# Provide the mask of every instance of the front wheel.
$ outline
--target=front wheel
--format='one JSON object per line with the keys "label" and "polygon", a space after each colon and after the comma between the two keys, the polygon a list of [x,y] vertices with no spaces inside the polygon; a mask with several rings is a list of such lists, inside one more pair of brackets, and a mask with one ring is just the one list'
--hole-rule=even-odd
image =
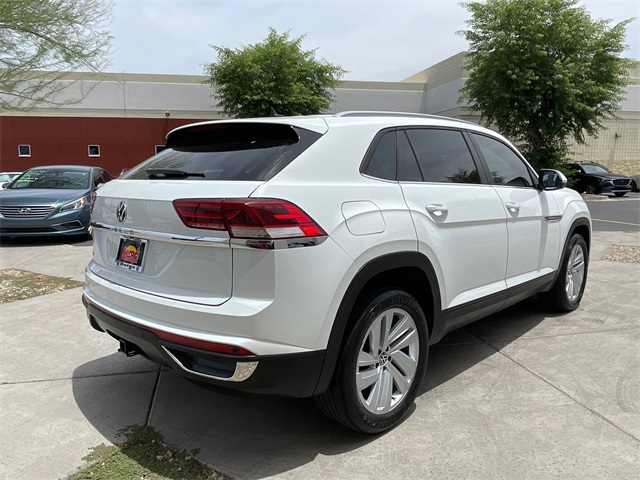
{"label": "front wheel", "polygon": [[614,192],[614,195],[617,197],[622,197],[627,193],[625,192]]}
{"label": "front wheel", "polygon": [[598,193],[597,189],[596,188],[593,184],[591,184],[586,187],[585,192],[586,194],[590,194],[597,195]]}
{"label": "front wheel", "polygon": [[588,249],[586,242],[582,236],[578,234],[573,234],[563,254],[561,266],[556,280],[552,288],[547,292],[540,294],[542,300],[555,310],[562,312],[566,312],[574,310],[578,307],[582,298],[586,284],[589,258]]}
{"label": "front wheel", "polygon": [[327,391],[316,398],[316,403],[327,416],[357,431],[367,433],[380,433],[397,425],[407,413],[417,394],[425,374],[428,352],[428,331],[424,313],[416,300],[405,291],[393,289],[379,294],[358,312],[359,319],[351,332],[343,349],[331,383]]}

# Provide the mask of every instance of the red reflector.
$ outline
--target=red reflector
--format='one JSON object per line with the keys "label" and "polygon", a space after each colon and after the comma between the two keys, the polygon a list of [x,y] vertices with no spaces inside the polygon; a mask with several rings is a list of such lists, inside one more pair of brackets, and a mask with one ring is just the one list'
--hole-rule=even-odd
{"label": "red reflector", "polygon": [[160,338],[167,341],[181,345],[203,350],[232,355],[240,355],[244,356],[249,355],[254,355],[252,352],[242,347],[231,345],[195,339],[174,334],[154,329],[150,330]]}
{"label": "red reflector", "polygon": [[91,201],[90,210],[90,214],[92,214],[95,202],[97,196],[97,192],[94,190],[91,195]]}
{"label": "red reflector", "polygon": [[277,199],[266,199],[241,198],[237,199],[178,199],[173,202],[176,211],[185,225],[192,228],[227,230],[232,238],[255,239],[263,240],[323,236],[327,236],[322,228],[318,225],[301,209],[292,203]]}

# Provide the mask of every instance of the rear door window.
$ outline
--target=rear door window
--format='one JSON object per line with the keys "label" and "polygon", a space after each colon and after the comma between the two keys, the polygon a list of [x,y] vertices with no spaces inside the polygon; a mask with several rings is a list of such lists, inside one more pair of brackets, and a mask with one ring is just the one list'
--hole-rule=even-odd
{"label": "rear door window", "polygon": [[398,181],[408,181],[419,182],[423,181],[422,175],[415,156],[406,135],[406,132],[400,131],[398,134],[398,150],[397,154],[398,172]]}
{"label": "rear door window", "polygon": [[480,184],[481,180],[470,151],[461,131],[438,129],[407,129],[406,133],[417,158],[424,181],[429,182],[461,183]]}
{"label": "rear door window", "polygon": [[149,179],[151,174],[147,171],[166,172],[159,178],[186,178],[198,180],[264,181],[273,177],[318,139],[322,135],[307,130],[283,124],[247,123],[219,123],[221,124],[200,125],[175,131],[169,135],[165,149],[153,157],[125,173],[121,178],[126,179]]}

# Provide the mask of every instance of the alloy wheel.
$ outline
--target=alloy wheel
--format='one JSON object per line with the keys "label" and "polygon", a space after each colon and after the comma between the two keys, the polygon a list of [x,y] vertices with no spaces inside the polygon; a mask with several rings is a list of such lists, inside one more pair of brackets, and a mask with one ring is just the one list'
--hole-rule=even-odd
{"label": "alloy wheel", "polygon": [[576,244],[572,249],[568,260],[565,290],[569,301],[574,302],[579,296],[584,282],[585,264],[585,256],[584,251],[581,245]]}
{"label": "alloy wheel", "polygon": [[406,311],[399,308],[391,308],[378,315],[367,330],[359,350],[356,371],[356,386],[360,403],[368,411],[375,414],[386,414],[401,404],[415,379],[420,351],[419,344],[419,337],[414,318]]}

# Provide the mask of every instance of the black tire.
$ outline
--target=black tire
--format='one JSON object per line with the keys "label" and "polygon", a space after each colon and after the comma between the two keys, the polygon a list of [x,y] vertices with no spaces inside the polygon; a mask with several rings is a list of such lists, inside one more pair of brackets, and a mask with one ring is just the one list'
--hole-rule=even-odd
{"label": "black tire", "polygon": [[627,193],[625,192],[614,192],[614,195],[617,197],[622,197]]}
{"label": "black tire", "polygon": [[587,194],[591,194],[596,195],[599,193],[596,188],[593,184],[587,185],[585,192]]}
{"label": "black tire", "polygon": [[[358,312],[354,312],[359,317],[342,350],[330,385],[327,391],[315,398],[317,406],[330,418],[356,431],[372,434],[381,433],[397,425],[409,411],[424,378],[428,355],[428,331],[426,319],[418,302],[404,290],[390,289],[379,294]],[[397,332],[392,327],[405,327],[409,327],[406,332],[390,343],[385,350],[385,331],[389,334],[386,339]],[[368,387],[358,387],[357,378],[364,382],[373,377],[379,378]],[[379,404],[383,397],[390,399],[388,405],[367,405],[368,399]],[[375,331],[380,320],[380,342],[375,341],[371,331]],[[367,366],[359,365],[359,356],[361,352],[370,362]],[[410,342],[410,346],[393,349]],[[378,354],[368,354],[369,350]],[[410,382],[405,381],[412,375]],[[372,412],[379,409],[382,413]],[[385,321],[391,321],[387,327]],[[411,371],[415,363],[415,372]],[[393,402],[394,393],[397,399]],[[402,392],[408,383],[408,388]]]}
{"label": "black tire", "polygon": [[[563,253],[560,269],[556,280],[553,286],[549,291],[541,293],[539,296],[541,300],[554,310],[560,312],[567,312],[575,310],[580,304],[586,284],[587,279],[589,258],[588,248],[586,242],[582,236],[578,234],[573,234]],[[576,266],[579,261],[577,257],[571,256],[574,249],[582,255],[583,268],[580,274],[580,268]],[[569,269],[574,270],[571,276],[577,275],[573,280],[569,280]],[[578,276],[581,277],[580,284],[576,284]]]}

